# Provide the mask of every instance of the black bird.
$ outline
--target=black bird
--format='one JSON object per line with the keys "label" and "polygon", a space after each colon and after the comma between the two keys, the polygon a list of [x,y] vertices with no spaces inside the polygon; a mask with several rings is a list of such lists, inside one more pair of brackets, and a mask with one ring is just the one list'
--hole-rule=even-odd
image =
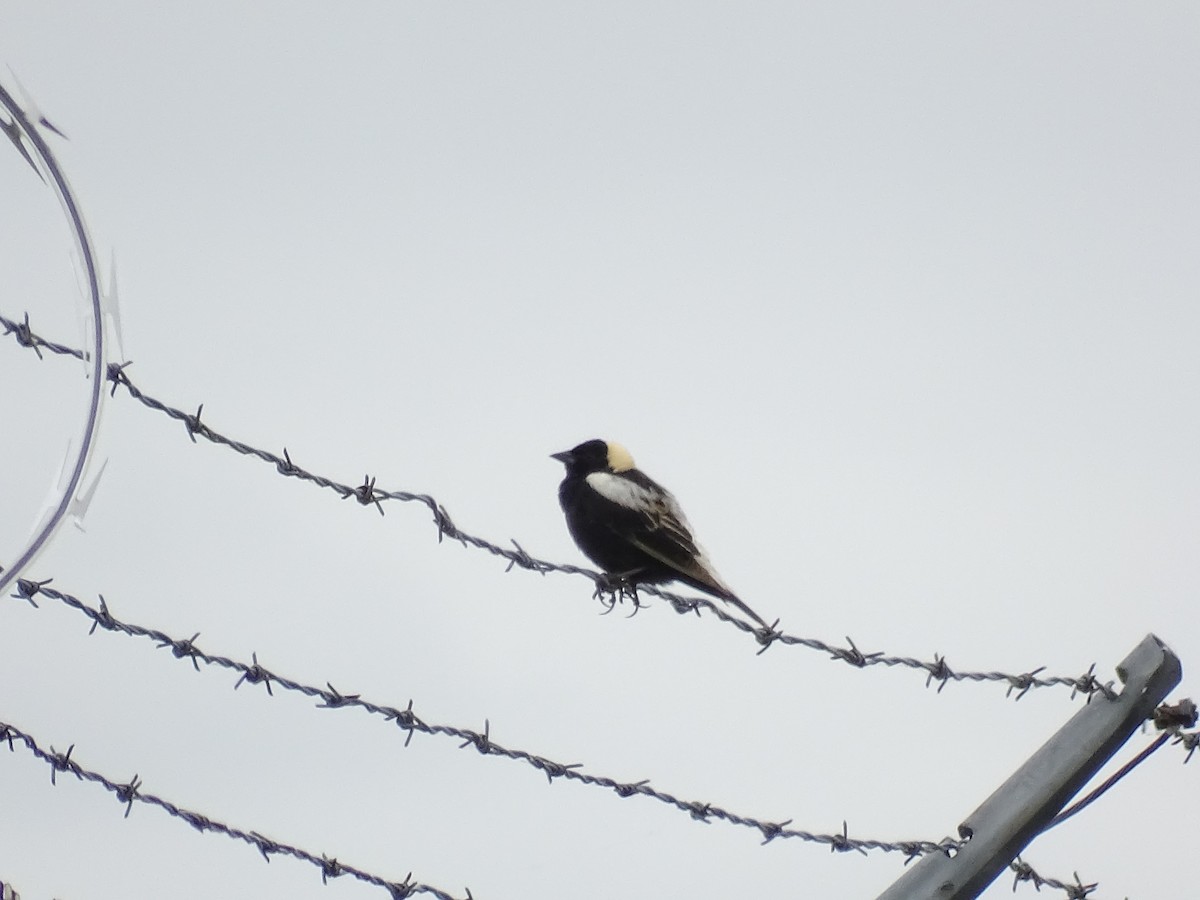
{"label": "black bird", "polygon": [[765,628],[767,624],[731,591],[708,561],[673,495],[638,469],[628,451],[619,444],[596,439],[551,456],[565,465],[567,473],[559,488],[559,499],[572,537],[583,553],[610,575],[630,585],[679,581],[734,605]]}

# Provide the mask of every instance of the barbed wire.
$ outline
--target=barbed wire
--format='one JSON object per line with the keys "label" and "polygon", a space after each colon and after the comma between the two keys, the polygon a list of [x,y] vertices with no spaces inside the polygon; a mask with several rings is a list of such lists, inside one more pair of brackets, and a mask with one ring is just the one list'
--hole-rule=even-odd
{"label": "barbed wire", "polygon": [[1074,873],[1074,882],[1067,882],[1054,878],[1042,876],[1034,870],[1031,866],[1018,857],[1009,866],[1009,870],[1015,873],[1013,884],[1014,894],[1018,885],[1022,883],[1031,883],[1039,893],[1043,886],[1051,887],[1064,891],[1070,900],[1086,900],[1099,887],[1098,883],[1085,884],[1079,877],[1078,873]]}
{"label": "barbed wire", "polygon": [[[951,852],[962,845],[958,840],[885,842],[850,838],[844,821],[841,834],[817,834],[787,827],[792,819],[776,824],[734,814],[712,804],[684,801],[650,786],[648,780],[629,784],[579,771],[578,764],[564,765],[492,742],[487,719],[483,732],[422,722],[413,712],[411,699],[404,710],[364,701],[357,695],[342,695],[327,683],[328,691],[281,677],[260,666],[254,653],[252,664],[205,653],[194,645],[200,634],[184,640],[112,617],[101,594],[99,610],[42,582],[19,579],[17,595],[37,607],[34,597],[43,593],[91,617],[91,635],[98,627],[158,641],[178,658],[189,658],[198,673],[199,661],[240,672],[235,690],[244,682],[262,683],[272,697],[271,683],[321,700],[320,708],[357,707],[395,722],[407,732],[405,747],[415,731],[465,739],[459,749],[474,745],[480,753],[524,761],[545,772],[551,784],[556,776],[613,789],[620,797],[641,794],[676,807],[700,821],[720,820],[760,830],[765,844],[781,836],[829,845],[831,851],[903,851],[907,862],[925,853]],[[141,404],[183,422],[193,443],[197,436],[272,464],[284,477],[297,477],[384,512],[382,500],[423,503],[432,513],[440,541],[447,537],[508,560],[507,572],[516,566],[536,572],[581,575],[592,580],[597,596],[608,596],[610,608],[627,596],[639,607],[638,591],[612,582],[603,573],[532,557],[513,539],[513,550],[459,529],[439,502],[429,495],[376,489],[376,479],[368,474],[356,488],[294,466],[285,447],[282,457],[219,433],[201,421],[202,403],[192,415],[144,393],[129,380],[126,362],[106,366],[112,397],[121,385]],[[319,868],[323,882],[345,875],[388,891],[394,899],[427,893],[442,900],[457,900],[439,888],[411,880],[411,871],[402,882],[390,881],[362,869],[224,823],[144,791],[138,775],[123,785],[72,760],[73,744],[63,753],[43,749],[31,735],[0,721],[0,737],[14,753],[18,743],[50,767],[52,785],[60,772],[70,772],[79,780],[100,785],[124,804],[127,819],[135,802],[159,808],[201,832],[210,831],[254,846],[268,863],[273,855],[287,855]],[[764,653],[772,643],[803,646],[860,668],[875,665],[925,670],[927,687],[937,681],[939,694],[949,681],[1008,682],[1007,695],[1018,700],[1034,687],[1066,686],[1090,700],[1097,693],[1114,700],[1113,682],[1101,683],[1094,675],[1095,663],[1081,677],[1041,676],[1045,666],[1023,673],[955,671],[936,653],[933,662],[876,652],[862,653],[848,636],[846,648],[776,630],[780,620],[769,627],[754,627],[704,598],[686,598],[652,585],[641,589],[670,603],[678,613],[705,611],[754,635]],[[42,339],[31,331],[27,312],[19,324],[0,315],[6,333],[42,358],[40,347],[83,360],[96,357],[97,367],[87,431],[70,482],[54,518],[15,567],[18,571],[64,516],[83,473],[98,416],[99,366],[104,357],[99,291],[91,249],[72,197],[51,158],[51,165],[78,231],[89,275],[95,319],[93,354]],[[1197,724],[1196,706],[1187,700],[1157,709],[1153,722],[1163,734],[1137,759],[1056,822],[1092,802],[1127,771],[1171,738],[1188,749],[1185,764],[1195,752],[1200,735],[1184,730]],[[1087,898],[1099,885],[1083,883],[1076,872],[1073,883],[1043,876],[1018,857],[1008,867],[1015,873],[1013,889],[1022,881],[1063,890],[1069,898]],[[26,151],[6,127],[15,145],[33,165]]]}
{"label": "barbed wire", "polygon": [[1200,732],[1186,730],[1195,728],[1200,717],[1196,704],[1188,697],[1173,704],[1164,704],[1159,707],[1151,720],[1156,730],[1163,732],[1163,736],[1171,737],[1173,745],[1179,745],[1188,751],[1183,762],[1188,763],[1200,744]]}
{"label": "barbed wire", "polygon": [[272,685],[319,700],[318,709],[356,708],[395,723],[406,733],[405,747],[416,733],[445,736],[461,741],[460,748],[473,747],[484,756],[502,757],[525,763],[544,773],[552,784],[556,777],[610,790],[620,797],[644,796],[662,802],[700,821],[722,821],[759,831],[765,844],[778,838],[792,838],[828,846],[834,851],[886,851],[914,858],[929,852],[944,852],[959,848],[962,842],[948,838],[938,842],[925,840],[887,841],[849,837],[844,822],[841,834],[824,834],[786,827],[793,821],[774,822],[739,814],[710,803],[682,799],[652,786],[648,779],[631,783],[583,771],[580,763],[563,764],[534,753],[501,745],[490,737],[490,720],[486,720],[483,731],[425,721],[415,713],[411,698],[404,708],[369,701],[358,694],[345,694],[326,682],[325,688],[303,683],[267,670],[252,652],[250,663],[203,651],[197,645],[198,633],[189,638],[177,638],[155,629],[123,621],[113,616],[102,595],[98,609],[73,595],[50,586],[50,580],[37,582],[19,578],[14,598],[26,600],[36,607],[37,596],[49,597],[85,615],[92,621],[89,635],[99,628],[155,642],[159,648],[169,648],[176,658],[190,660],[197,673],[202,662],[238,673],[235,690],[244,683],[263,684],[269,695],[274,696]]}
{"label": "barbed wire", "polygon": [[[576,771],[577,764],[563,765],[524,751],[507,749],[491,741],[487,722],[483,733],[453,726],[427,725],[416,718],[410,701],[406,711],[362,701],[357,695],[342,695],[329,685],[327,690],[299,684],[265,671],[256,660],[251,665],[198,652],[193,639],[179,640],[148,628],[138,632],[171,646],[176,656],[201,660],[241,671],[242,681],[272,683],[321,699],[323,707],[357,706],[396,721],[409,732],[406,744],[414,731],[455,736],[484,753],[522,760],[545,772],[549,780],[562,777],[612,789],[620,796],[646,795],[678,808],[703,821],[713,818],[760,830],[766,842],[778,837],[791,837],[829,845],[832,851],[865,851],[903,852],[910,859],[928,852],[948,852],[958,843],[952,840],[890,842],[849,838],[844,823],[842,834],[819,834],[785,827],[793,820],[773,823],[733,813],[711,804],[682,800],[651,787],[648,782],[628,783]],[[198,437],[274,465],[281,476],[298,478],[337,493],[341,499],[355,498],[363,506],[373,505],[383,515],[382,501],[418,502],[431,510],[440,541],[447,537],[509,561],[507,570],[518,567],[544,574],[550,572],[584,576],[593,582],[596,596],[607,596],[610,608],[626,596],[639,608],[638,594],[610,581],[604,573],[532,557],[513,539],[511,549],[457,528],[444,507],[431,495],[377,488],[375,478],[367,474],[361,485],[353,486],[296,466],[285,447],[281,456],[220,433],[201,420],[203,404],[192,415],[144,392],[127,377],[127,362],[108,366],[107,376],[113,396],[120,385],[138,402],[183,423],[193,444]],[[936,682],[939,693],[949,681],[1008,682],[1007,695],[1019,699],[1034,687],[1068,686],[1073,695],[1117,697],[1112,681],[1102,682],[1094,676],[1095,663],[1082,676],[1041,676],[1045,666],[1023,673],[954,671],[940,654],[932,661],[860,651],[850,637],[845,648],[816,639],[787,634],[776,628],[756,628],[705,599],[684,597],[654,586],[640,586],[640,590],[663,598],[679,613],[705,611],[753,635],[761,645],[760,655],[774,642],[811,648],[859,668],[875,665],[916,669],[926,672],[926,687]],[[0,322],[19,344],[36,351],[42,346],[56,354],[85,357],[79,350],[41,338],[30,328],[27,314],[21,323],[0,315]],[[1018,859],[1009,865],[1017,881],[1060,888],[1071,897],[1087,897],[1096,886],[1044,877]],[[96,611],[71,596],[80,609],[91,614],[95,625],[121,630],[138,627],[112,621],[103,603]],[[1173,737],[1188,749],[1187,762],[1200,742],[1200,736],[1175,728]],[[27,593],[32,585],[45,591],[41,584],[23,580],[18,596]]]}
{"label": "barbed wire", "polygon": [[[6,741],[12,753],[20,743],[34,756],[50,766],[52,784],[57,784],[56,777],[59,772],[68,772],[80,780],[100,785],[115,796],[125,807],[125,818],[129,816],[135,802],[156,807],[185,822],[200,832],[213,832],[254,846],[268,863],[272,856],[289,856],[315,866],[321,871],[322,882],[345,875],[388,891],[395,900],[401,900],[422,893],[429,894],[441,900],[458,900],[452,894],[431,885],[413,881],[411,872],[400,882],[392,881],[324,854],[319,855],[292,845],[271,839],[256,831],[245,831],[142,790],[142,783],[136,774],[128,783],[119,783],[95,771],[85,768],[72,758],[74,743],[64,752],[43,749],[33,737],[9,723],[0,722],[0,741]],[[466,900],[473,900],[469,888],[466,892]]]}
{"label": "barbed wire", "polygon": [[[36,596],[50,597],[92,620],[89,636],[98,628],[154,641],[160,649],[169,648],[175,658],[190,660],[198,673],[201,662],[239,673],[234,690],[244,683],[261,684],[273,698],[272,685],[319,700],[318,709],[355,708],[397,724],[406,734],[404,746],[408,746],[415,732],[461,739],[460,750],[472,745],[480,754],[523,762],[546,775],[551,785],[556,777],[614,791],[618,797],[646,796],[686,813],[699,822],[721,821],[759,831],[764,845],[780,837],[828,846],[831,852],[896,852],[904,855],[906,864],[928,853],[951,853],[961,848],[964,842],[948,837],[936,842],[925,840],[887,841],[849,837],[847,823],[843,820],[841,833],[817,833],[790,827],[792,818],[777,823],[735,813],[711,803],[684,800],[652,786],[649,780],[628,782],[582,771],[582,763],[563,764],[524,750],[508,748],[490,738],[490,721],[486,719],[483,731],[425,721],[416,714],[411,698],[403,708],[373,702],[355,694],[343,693],[327,682],[324,688],[296,681],[266,669],[252,652],[250,663],[203,651],[196,644],[200,633],[181,640],[158,630],[120,620],[113,616],[102,594],[98,609],[69,593],[50,587],[50,580],[36,582],[20,578],[13,598],[25,600],[37,609]],[[1083,900],[1098,886],[1081,884],[1076,874],[1074,883],[1041,875],[1018,857],[1008,865],[1016,876],[1013,887],[1022,882],[1061,889],[1070,900]],[[243,834],[265,841],[257,832],[232,834],[247,841]],[[315,863],[315,854],[300,857]],[[115,785],[116,790],[126,790],[129,785]],[[5,736],[0,722],[0,740]],[[215,830],[231,831],[223,825]],[[422,886],[428,893],[436,890]]]}
{"label": "barbed wire", "polygon": [[[429,494],[377,488],[375,477],[368,474],[357,487],[305,469],[294,463],[286,446],[281,456],[220,433],[201,419],[205,404],[201,403],[194,414],[172,406],[141,390],[129,377],[127,370],[132,362],[110,363],[106,372],[113,396],[121,386],[139,403],[183,423],[193,444],[199,437],[274,466],[280,475],[305,481],[334,492],[343,500],[353,498],[364,506],[373,506],[383,516],[385,500],[424,505],[432,514],[439,542],[448,538],[508,561],[507,572],[515,567],[543,574],[554,573],[586,577],[593,582],[595,595],[606,599],[610,608],[627,596],[639,608],[638,591],[665,599],[678,613],[705,612],[755,637],[764,653],[773,643],[809,648],[857,668],[876,666],[924,671],[926,688],[936,683],[940,693],[949,682],[990,682],[1007,684],[1006,695],[1018,700],[1033,688],[1070,687],[1072,697],[1101,695],[1111,700],[1117,695],[1112,680],[1104,682],[1095,676],[1095,663],[1080,676],[1044,675],[1045,665],[1019,674],[997,671],[953,670],[945,656],[937,653],[931,661],[908,656],[891,656],[882,651],[862,652],[848,635],[845,648],[814,638],[790,634],[778,629],[779,619],[770,628],[756,627],[730,614],[709,599],[682,596],[653,585],[641,585],[634,591],[591,569],[539,559],[529,554],[515,539],[509,548],[458,528],[442,504]],[[40,347],[57,354],[84,358],[83,352],[45,339],[31,330],[27,315],[19,322],[0,315],[0,322],[20,345],[34,350],[41,358]]]}
{"label": "barbed wire", "polygon": [[[873,850],[903,853],[910,859],[929,852],[946,852],[958,845],[954,840],[890,842],[849,838],[844,822],[841,834],[819,834],[787,827],[792,820],[775,823],[733,813],[711,804],[682,800],[651,787],[648,781],[629,783],[577,771],[578,764],[564,765],[525,751],[508,749],[491,741],[487,722],[483,733],[455,726],[429,725],[416,718],[410,702],[404,710],[363,701],[358,697],[295,682],[264,670],[254,654],[252,665],[200,652],[194,643],[199,634],[185,640],[113,619],[102,599],[98,611],[72,596],[23,579],[17,595],[29,600],[40,591],[88,614],[96,626],[157,639],[178,657],[224,666],[242,673],[236,687],[245,681],[262,682],[270,693],[272,681],[284,688],[320,698],[322,707],[356,706],[396,722],[408,731],[407,744],[414,731],[453,736],[485,753],[523,761],[546,773],[551,783],[556,776],[611,789],[620,796],[646,795],[671,805],[702,821],[716,819],[757,829],[767,843],[777,837],[791,837],[828,845],[832,851]],[[514,539],[513,550],[457,528],[442,505],[429,495],[379,489],[370,475],[357,488],[295,466],[285,448],[282,457],[224,435],[200,420],[203,404],[191,415],[144,392],[127,377],[125,364],[109,364],[108,375],[113,395],[121,385],[141,404],[183,422],[193,443],[197,436],[272,464],[284,477],[296,477],[335,491],[343,500],[353,496],[364,506],[373,505],[383,514],[382,500],[422,503],[432,512],[440,541],[446,536],[508,560],[510,570],[515,566],[533,571],[581,575],[593,581],[597,595],[608,595],[610,606],[629,593],[602,573],[532,557]],[[640,589],[665,599],[679,612],[699,612],[700,608],[754,635],[762,646],[760,654],[774,642],[805,646],[860,668],[872,665],[899,666],[926,671],[926,686],[937,682],[939,693],[948,681],[1006,681],[1017,700],[1033,687],[1070,686],[1074,695],[1116,697],[1111,681],[1102,683],[1094,676],[1094,665],[1080,677],[1055,676],[1039,677],[1044,667],[1023,673],[953,671],[939,654],[934,661],[861,652],[849,637],[847,649],[772,629],[755,628],[702,598],[687,598],[649,585]],[[0,323],[21,345],[36,351],[42,346],[56,354],[84,358],[82,351],[41,338],[30,328],[27,316],[19,323],[0,315]],[[1087,897],[1096,886],[1041,876],[1019,858],[1009,865],[1019,883],[1023,881],[1062,889],[1071,897]],[[1173,727],[1173,738],[1188,749],[1187,762],[1200,742],[1200,735]],[[636,593],[630,596],[637,608]]]}
{"label": "barbed wire", "polygon": [[39,348],[44,347],[56,354],[71,356],[82,361],[87,361],[88,355],[85,351],[47,340],[33,333],[30,328],[28,313],[25,313],[22,321],[18,322],[0,315],[0,322],[5,328],[5,335],[11,334],[19,345],[33,350],[39,359],[44,359]]}

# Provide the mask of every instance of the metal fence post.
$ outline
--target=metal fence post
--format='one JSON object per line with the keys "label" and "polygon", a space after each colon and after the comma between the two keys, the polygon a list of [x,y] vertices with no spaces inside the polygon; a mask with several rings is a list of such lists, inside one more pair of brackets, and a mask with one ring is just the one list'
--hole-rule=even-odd
{"label": "metal fence post", "polygon": [[1039,833],[1150,715],[1182,677],[1180,661],[1155,635],[1147,635],[1116,670],[1125,687],[1112,701],[1098,692],[1018,770],[958,827],[965,844],[952,855],[936,853],[925,856],[880,896],[877,900],[966,900],[977,897]]}

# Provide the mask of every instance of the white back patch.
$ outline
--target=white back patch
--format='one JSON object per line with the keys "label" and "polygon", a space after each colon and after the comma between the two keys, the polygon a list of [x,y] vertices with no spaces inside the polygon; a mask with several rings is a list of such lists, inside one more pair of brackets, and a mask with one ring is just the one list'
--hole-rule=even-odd
{"label": "white back patch", "polygon": [[619,443],[607,441],[607,461],[610,469],[614,472],[622,472],[634,469],[635,465],[633,458],[627,449]]}
{"label": "white back patch", "polygon": [[598,493],[611,502],[628,509],[644,513],[651,513],[660,505],[658,494],[631,481],[608,472],[595,472],[586,476],[586,482]]}

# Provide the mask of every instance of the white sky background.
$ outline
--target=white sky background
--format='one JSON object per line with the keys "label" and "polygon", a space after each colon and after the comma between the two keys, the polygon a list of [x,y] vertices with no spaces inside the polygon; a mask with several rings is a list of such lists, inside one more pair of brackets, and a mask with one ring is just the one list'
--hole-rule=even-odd
{"label": "white sky background", "polygon": [[[1200,15],[1193,4],[765,4],[41,3],[0,12],[0,55],[71,142],[55,142],[104,257],[116,253],[128,372],[143,389],[232,435],[340,480],[434,494],[464,529],[556,561],[581,563],[556,506],[561,467],[546,455],[596,435],[620,440],[679,497],[721,572],[757,610],[792,633],[975,668],[1077,675],[1095,661],[1103,678],[1148,631],[1171,643],[1187,669],[1200,665],[1200,475],[1200,166]],[[797,828],[890,840],[942,838],[1079,707],[1066,690],[1036,690],[1014,704],[999,685],[951,684],[938,696],[915,671],[856,670],[801,648],[758,646],[712,617],[679,617],[658,600],[636,617],[602,616],[585,579],[505,571],[502,560],[437,539],[425,508],[391,503],[380,515],[205,442],[120,393],[107,404],[98,456],[109,463],[83,533],[68,527],[27,574],[165,632],[301,680],[414,710],[428,721],[482,729],[504,745]],[[756,833],[560,780],[433,736],[404,737],[381,719],[251,687],[120,635],[87,636],[87,620],[53,602],[0,604],[0,717],[95,769],[218,819],[401,880],[405,875],[478,900],[538,897],[873,897],[903,872],[898,855],[841,854],[791,839],[761,846]],[[114,798],[19,753],[0,755],[0,874],[30,899],[386,896],[345,877],[323,887],[318,873],[138,806],[127,821]],[[1025,856],[1043,874],[1101,882],[1099,898],[1180,896],[1200,819],[1200,771],[1167,746],[1092,809],[1034,843]],[[0,344],[4,446],[0,478],[0,561],[16,558],[75,430],[87,386],[77,362],[37,358],[8,339]],[[0,149],[0,310],[51,338],[78,343],[67,235],[52,199],[8,145]],[[985,896],[1011,896],[1005,876]]]}

